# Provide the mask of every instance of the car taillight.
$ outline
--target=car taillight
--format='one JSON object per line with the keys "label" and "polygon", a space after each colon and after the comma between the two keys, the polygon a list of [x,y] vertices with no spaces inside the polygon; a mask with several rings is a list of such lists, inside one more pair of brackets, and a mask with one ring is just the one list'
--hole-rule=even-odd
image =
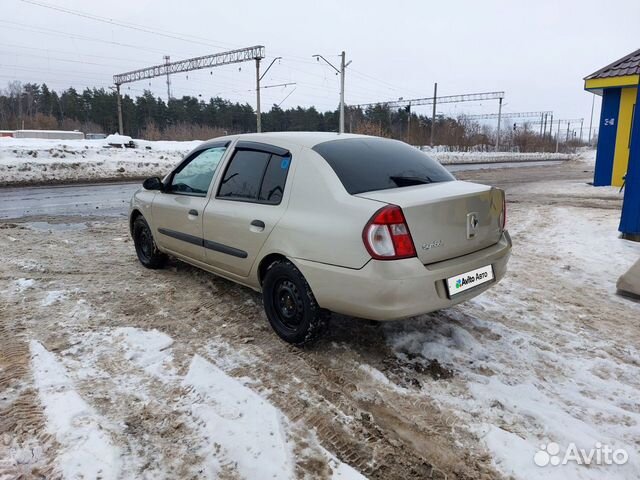
{"label": "car taillight", "polygon": [[416,256],[414,244],[407,224],[401,208],[395,205],[389,205],[377,211],[365,227],[363,231],[363,239],[365,246],[370,254],[374,259],[387,260],[407,258]]}

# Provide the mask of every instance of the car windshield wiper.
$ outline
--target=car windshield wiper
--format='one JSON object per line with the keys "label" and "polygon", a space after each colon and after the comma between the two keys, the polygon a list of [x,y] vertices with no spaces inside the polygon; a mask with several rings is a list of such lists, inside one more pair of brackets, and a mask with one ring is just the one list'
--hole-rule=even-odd
{"label": "car windshield wiper", "polygon": [[433,183],[432,179],[427,176],[423,177],[411,176],[388,176],[398,187],[427,184]]}

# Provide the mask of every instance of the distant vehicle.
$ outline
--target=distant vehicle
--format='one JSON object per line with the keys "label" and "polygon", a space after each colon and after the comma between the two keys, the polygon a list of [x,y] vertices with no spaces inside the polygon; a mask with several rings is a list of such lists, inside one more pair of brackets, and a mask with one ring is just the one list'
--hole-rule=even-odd
{"label": "distant vehicle", "polygon": [[511,249],[511,239],[506,229],[505,192],[496,188],[456,180],[444,167],[416,149],[399,141],[356,135],[299,132],[251,134],[215,138],[196,147],[166,178],[148,178],[130,201],[130,227],[138,258],[148,268],[162,268],[168,254],[193,265],[261,292],[267,317],[279,337],[298,346],[316,339],[327,327],[328,311],[375,320],[401,319],[445,308],[469,299],[493,286],[504,276]]}

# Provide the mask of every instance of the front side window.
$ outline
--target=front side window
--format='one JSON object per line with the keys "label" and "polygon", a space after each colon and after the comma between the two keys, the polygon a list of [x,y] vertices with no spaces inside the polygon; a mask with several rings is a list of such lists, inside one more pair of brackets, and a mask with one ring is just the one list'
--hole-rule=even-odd
{"label": "front side window", "polygon": [[170,186],[171,192],[175,193],[199,196],[205,196],[222,157],[226,150],[227,146],[219,146],[206,149],[198,153],[189,161],[179,167],[174,174]]}
{"label": "front side window", "polygon": [[244,200],[275,205],[280,204],[283,196],[285,183],[290,163],[291,157],[261,151],[249,150],[238,150],[232,158],[221,182],[218,194],[219,198]]}

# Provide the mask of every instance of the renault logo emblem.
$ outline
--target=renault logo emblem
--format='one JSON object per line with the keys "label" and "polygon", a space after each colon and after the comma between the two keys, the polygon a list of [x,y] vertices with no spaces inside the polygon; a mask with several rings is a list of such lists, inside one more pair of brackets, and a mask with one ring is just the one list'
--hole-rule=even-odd
{"label": "renault logo emblem", "polygon": [[467,239],[471,239],[476,236],[479,224],[478,213],[476,212],[472,212],[467,214]]}

